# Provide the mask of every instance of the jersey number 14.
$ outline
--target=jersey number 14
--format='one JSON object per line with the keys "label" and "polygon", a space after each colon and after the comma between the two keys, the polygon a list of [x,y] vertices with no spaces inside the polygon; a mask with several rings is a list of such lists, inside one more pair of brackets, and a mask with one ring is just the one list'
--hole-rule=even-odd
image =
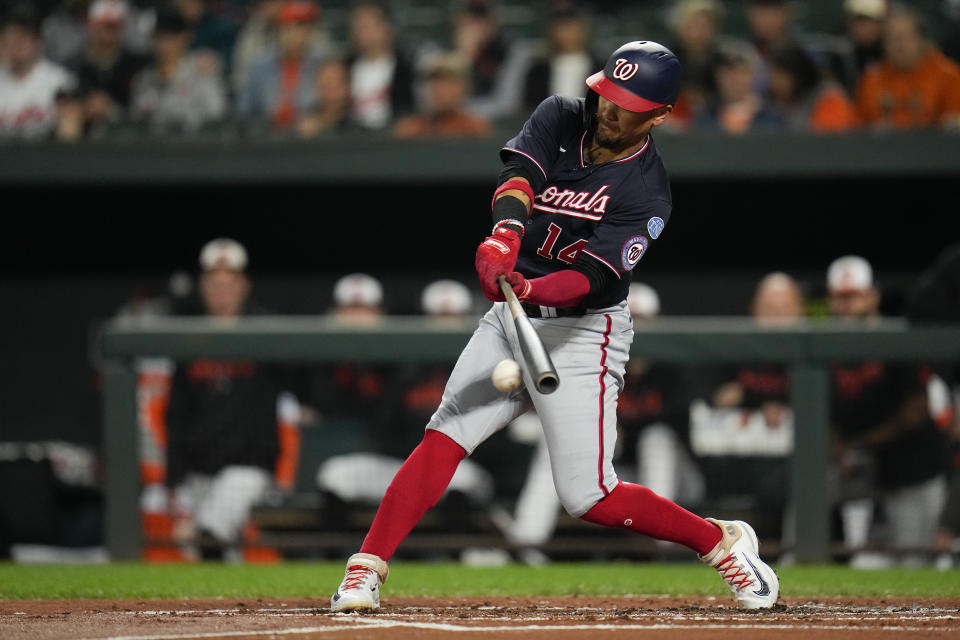
{"label": "jersey number 14", "polygon": [[[554,259],[553,253],[554,247],[562,231],[561,227],[551,222],[548,228],[548,235],[544,242],[537,250],[537,254],[548,259]],[[576,260],[580,253],[588,244],[587,240],[579,239],[558,251],[556,258],[568,264],[573,264]]]}

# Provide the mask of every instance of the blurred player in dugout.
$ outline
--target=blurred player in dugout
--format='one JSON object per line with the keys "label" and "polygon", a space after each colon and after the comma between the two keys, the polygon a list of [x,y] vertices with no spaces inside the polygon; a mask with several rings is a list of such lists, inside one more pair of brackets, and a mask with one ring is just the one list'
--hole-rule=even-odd
{"label": "blurred player in dugout", "polygon": [[[377,420],[382,412],[384,393],[390,385],[393,374],[393,365],[350,360],[312,365],[301,370],[298,385],[303,406],[303,421],[313,426],[325,428],[335,424],[334,429],[341,434],[348,433],[363,439],[369,432],[370,424]],[[334,283],[332,304],[327,313],[337,323],[347,326],[371,326],[380,322],[384,313],[384,297],[382,284],[372,275],[357,272],[344,275]]]}
{"label": "blurred player in dugout", "polygon": [[[926,563],[947,497],[947,473],[949,466],[948,432],[954,419],[950,390],[943,377],[925,363],[869,361],[832,364],[832,393],[833,451],[838,473],[838,499],[845,543],[854,552],[850,562],[856,566],[889,565],[891,557],[869,553],[870,542],[883,543],[904,564]],[[858,255],[838,257],[828,268],[826,281],[831,314],[843,323],[868,326],[879,317],[880,292],[875,283],[870,263]],[[886,536],[874,529],[874,502],[882,504]]]}
{"label": "blurred player in dugout", "polygon": [[[202,558],[242,559],[243,546],[256,536],[249,520],[252,508],[275,488],[292,488],[295,478],[299,446],[297,402],[288,391],[285,371],[249,360],[199,359],[178,365],[173,377],[165,420],[167,438],[166,483],[172,494],[172,509],[175,521],[174,538],[181,543],[198,546]],[[246,272],[247,252],[237,241],[220,237],[205,245],[200,255],[199,290],[202,314],[220,322],[261,313],[265,311],[250,300],[251,283]]]}
{"label": "blurred player in dugout", "polygon": [[[364,398],[365,410],[351,404],[341,404],[336,415],[364,416],[370,445],[368,450],[333,456],[325,460],[317,470],[317,487],[340,508],[355,506],[375,507],[381,500],[389,484],[411,449],[422,438],[423,424],[435,412],[453,365],[445,362],[390,366],[389,370],[379,370],[376,398],[368,394]],[[476,460],[466,459],[458,468],[439,508],[446,516],[444,526],[461,530],[466,526],[469,511],[490,502],[494,489],[493,477]],[[382,317],[382,285],[374,278],[365,274],[350,274],[340,279],[334,289],[335,313],[343,323],[359,317],[368,321]],[[455,322],[469,316],[473,303],[469,289],[456,280],[443,279],[431,283],[422,291],[421,310],[430,322]],[[355,378],[341,373],[335,376],[337,385]],[[349,388],[343,388],[343,401],[351,397]],[[328,404],[324,412],[333,410],[332,404]],[[359,365],[343,364],[340,369]],[[373,371],[364,369],[366,375],[374,375]]]}
{"label": "blurred player in dugout", "polygon": [[[794,449],[794,420],[791,406],[788,370],[784,363],[743,362],[699,371],[697,399],[691,404],[688,444],[705,478],[707,503],[719,500],[749,504],[764,517],[768,537],[774,538],[778,529],[785,552],[779,562],[790,562],[793,557],[795,517],[790,501],[789,482],[789,461]],[[775,271],[764,275],[756,284],[749,306],[749,314],[760,328],[779,328],[802,326],[806,316],[804,294],[800,282],[785,272]],[[751,480],[757,477],[765,478],[761,486]]]}

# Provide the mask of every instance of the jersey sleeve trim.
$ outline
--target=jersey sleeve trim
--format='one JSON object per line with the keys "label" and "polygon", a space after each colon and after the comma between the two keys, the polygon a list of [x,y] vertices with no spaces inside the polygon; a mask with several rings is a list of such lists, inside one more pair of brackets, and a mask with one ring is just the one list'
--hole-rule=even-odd
{"label": "jersey sleeve trim", "polygon": [[592,257],[608,267],[616,276],[619,280],[621,276],[619,271],[615,267],[605,260],[599,256],[587,250],[583,250],[582,253],[586,254]]}
{"label": "jersey sleeve trim", "polygon": [[530,160],[539,168],[545,179],[547,178],[547,174],[545,170],[541,164],[534,158],[529,154],[521,150],[511,147],[504,146],[503,149],[504,150],[520,154],[524,156]]}

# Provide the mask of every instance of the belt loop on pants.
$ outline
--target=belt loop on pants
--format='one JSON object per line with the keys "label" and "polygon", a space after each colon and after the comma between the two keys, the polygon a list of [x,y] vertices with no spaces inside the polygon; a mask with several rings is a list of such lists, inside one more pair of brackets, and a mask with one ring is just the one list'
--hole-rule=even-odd
{"label": "belt loop on pants", "polygon": [[528,317],[537,318],[572,317],[580,317],[588,314],[588,309],[581,307],[563,307],[559,308],[549,307],[545,307],[528,303],[522,303],[522,307]]}

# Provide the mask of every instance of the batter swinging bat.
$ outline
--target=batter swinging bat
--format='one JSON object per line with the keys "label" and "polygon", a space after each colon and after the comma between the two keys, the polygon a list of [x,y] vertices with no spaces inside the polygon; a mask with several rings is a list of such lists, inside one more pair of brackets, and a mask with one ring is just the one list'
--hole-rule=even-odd
{"label": "batter swinging bat", "polygon": [[523,364],[533,380],[537,391],[543,394],[550,394],[556,390],[560,382],[556,369],[543,343],[523,309],[513,290],[503,276],[499,276],[498,281],[514,320],[523,357]]}

